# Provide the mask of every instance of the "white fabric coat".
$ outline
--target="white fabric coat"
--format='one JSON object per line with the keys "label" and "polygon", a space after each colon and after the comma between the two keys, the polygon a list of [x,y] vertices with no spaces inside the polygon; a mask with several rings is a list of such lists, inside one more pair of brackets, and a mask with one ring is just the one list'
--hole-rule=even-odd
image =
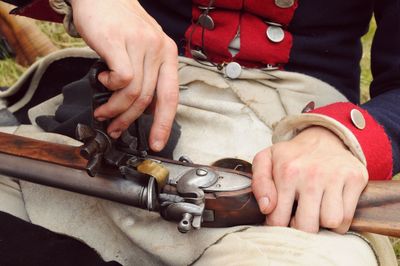
{"label": "white fabric coat", "polygon": [[[319,261],[328,256],[333,265],[340,265],[344,258],[335,254],[353,254],[355,265],[377,265],[374,254],[367,242],[353,235],[339,236],[333,233],[323,231],[318,235],[301,233],[289,228],[272,228],[245,226],[215,229],[206,228],[184,234],[178,232],[174,223],[164,221],[158,214],[106,201],[25,182],[21,182],[22,193],[29,219],[34,223],[39,224],[55,231],[64,233],[80,238],[100,252],[106,260],[116,260],[125,265],[187,265],[195,262],[201,265],[212,265],[218,261],[230,264],[247,265],[235,260],[234,253],[245,255],[239,251],[228,251],[239,241],[243,243],[253,243],[239,240],[247,238],[257,232],[267,235],[269,246],[279,245],[285,247],[287,260],[276,260],[284,249],[265,248],[265,241],[261,243],[264,250],[257,260],[265,265],[291,265],[289,256],[293,255],[305,259],[298,265],[316,265],[309,263]],[[288,115],[299,114],[307,103],[314,101],[317,107],[339,101],[346,101],[345,97],[329,85],[321,81],[305,75],[277,70],[269,72],[243,69],[241,76],[236,80],[231,80],[225,77],[223,72],[211,67],[206,67],[190,59],[181,58],[179,68],[180,85],[188,86],[181,93],[176,119],[183,131],[174,153],[175,158],[185,155],[190,157],[195,163],[208,164],[225,157],[233,157],[251,161],[257,152],[272,144],[273,125]],[[78,145],[79,143],[63,136],[46,133],[32,134],[40,131],[36,126],[19,127],[16,133],[22,135]],[[52,114],[62,98],[59,96],[31,110],[28,115],[33,122],[38,115]],[[299,248],[290,249],[293,244],[291,239],[318,243],[313,245],[322,248],[317,252],[298,256]],[[255,261],[258,248],[254,243],[255,252],[250,252],[244,261]],[[337,253],[332,255],[332,246],[328,243],[333,243]],[[221,252],[226,252],[232,256],[217,256]],[[253,249],[250,244],[244,250]],[[217,253],[212,255],[215,249]]]}

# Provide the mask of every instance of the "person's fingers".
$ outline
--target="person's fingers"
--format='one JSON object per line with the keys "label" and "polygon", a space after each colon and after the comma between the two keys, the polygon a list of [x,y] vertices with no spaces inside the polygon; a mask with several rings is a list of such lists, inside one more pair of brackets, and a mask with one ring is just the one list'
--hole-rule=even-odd
{"label": "person's fingers", "polygon": [[144,65],[144,76],[147,78],[144,78],[143,83],[143,91],[148,91],[152,90],[153,91],[152,96],[149,103],[144,110],[144,113],[150,114],[154,114],[154,112],[156,105],[156,96],[157,98],[155,91],[156,91],[157,83],[158,78],[160,69],[159,68],[154,68],[155,65],[160,66],[161,57],[158,52],[154,51],[153,52],[146,55]]}
{"label": "person's fingers", "polygon": [[144,63],[143,68],[143,79],[142,88],[139,96],[133,102],[130,107],[112,121],[108,128],[108,132],[113,138],[118,137],[121,132],[126,129],[125,126],[128,126],[136,120],[144,111],[151,102],[153,98],[155,87],[157,82],[158,72],[158,68],[154,67],[159,64],[156,57],[147,56]]}
{"label": "person's fingers", "polygon": [[294,184],[289,183],[285,183],[281,182],[277,183],[275,178],[275,185],[277,192],[277,203],[275,208],[268,216],[266,221],[267,225],[276,226],[284,226],[284,227],[288,226],[291,219],[293,206],[295,199],[295,193],[296,193]]}
{"label": "person's fingers", "polygon": [[254,157],[252,167],[253,176],[252,181],[252,190],[255,197],[257,201],[260,211],[264,214],[268,214],[275,208],[277,201],[277,194],[274,182],[272,176],[272,159],[271,148],[267,148],[260,152]]}
{"label": "person's fingers", "polygon": [[100,57],[106,61],[109,71],[105,71],[99,74],[98,78],[101,83],[110,90],[114,91],[119,89],[124,88],[129,85],[134,77],[133,74],[133,67],[127,49],[120,43],[117,44],[113,43],[109,46],[99,45],[96,50]]}
{"label": "person's fingers", "polygon": [[291,219],[293,206],[297,195],[296,194],[300,176],[301,168],[295,160],[291,159],[291,153],[288,153],[288,142],[280,142],[282,143],[274,144],[271,148],[273,161],[272,172],[273,178],[277,193],[277,203],[275,208],[267,217],[267,225],[278,226],[288,226]]}
{"label": "person's fingers", "polygon": [[[343,193],[343,203],[344,201],[343,210],[343,220],[341,225],[337,228],[332,231],[342,234],[346,233],[349,229],[351,225],[355,212],[358,202],[359,198],[361,194],[364,189],[367,182],[364,177],[362,177],[359,175],[355,175],[353,176],[349,176],[344,186]],[[369,174],[365,173],[366,177]]]}
{"label": "person's fingers", "polygon": [[319,223],[321,200],[323,191],[318,188],[315,184],[306,184],[299,193],[300,194],[293,224],[296,229],[311,233],[316,233],[319,229]]}
{"label": "person's fingers", "polygon": [[151,128],[149,141],[151,149],[155,151],[159,151],[163,149],[166,144],[169,137],[176,112],[179,99],[178,69],[178,64],[177,49],[175,43],[171,43],[167,48],[167,54],[160,68],[158,76],[156,94],[156,106],[154,112],[154,120]]}
{"label": "person's fingers", "polygon": [[343,205],[343,183],[338,180],[338,182],[330,184],[326,189],[322,198],[320,213],[320,226],[325,228],[334,229],[340,227],[343,221],[344,214]]}
{"label": "person's fingers", "polygon": [[[144,51],[139,51],[136,53],[131,53],[129,54],[132,67],[131,72],[133,73],[134,79],[125,87],[119,90],[115,91],[107,102],[95,110],[94,115],[96,118],[100,119],[112,118],[117,116],[126,111],[139,96],[142,90],[143,78]],[[130,125],[127,125],[119,122],[114,124],[113,132],[119,127],[123,129]]]}

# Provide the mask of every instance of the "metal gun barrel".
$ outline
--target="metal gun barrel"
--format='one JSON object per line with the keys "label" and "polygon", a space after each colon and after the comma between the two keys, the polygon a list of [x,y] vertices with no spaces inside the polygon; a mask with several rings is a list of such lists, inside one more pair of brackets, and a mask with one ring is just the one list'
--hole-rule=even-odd
{"label": "metal gun barrel", "polygon": [[128,180],[114,174],[114,175],[107,173],[107,178],[100,175],[91,178],[84,170],[70,168],[50,163],[22,157],[0,153],[0,173],[23,180],[39,184],[58,188],[87,195],[101,198],[133,206],[144,209],[149,209],[148,206],[157,206],[149,200],[154,200],[152,196],[147,194],[149,190],[152,195],[150,181],[146,179],[140,180]]}

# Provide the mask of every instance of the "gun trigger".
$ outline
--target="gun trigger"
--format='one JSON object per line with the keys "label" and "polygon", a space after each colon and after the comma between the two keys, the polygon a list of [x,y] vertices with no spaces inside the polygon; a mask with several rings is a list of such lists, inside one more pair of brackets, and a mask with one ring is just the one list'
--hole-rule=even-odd
{"label": "gun trigger", "polygon": [[192,223],[192,227],[195,229],[199,229],[201,228],[202,216],[194,216]]}

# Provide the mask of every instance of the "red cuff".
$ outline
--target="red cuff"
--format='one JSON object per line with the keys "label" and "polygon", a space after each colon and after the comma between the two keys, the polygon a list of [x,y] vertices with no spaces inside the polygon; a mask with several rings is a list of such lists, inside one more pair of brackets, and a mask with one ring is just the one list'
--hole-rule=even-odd
{"label": "red cuff", "polygon": [[19,7],[13,10],[12,11],[11,13],[16,15],[20,15],[28,17],[35,19],[48,21],[53,22],[62,22],[64,16],[55,12],[50,6],[48,0],[33,0],[31,3],[25,6]]}
{"label": "red cuff", "polygon": [[[338,121],[351,131],[357,139],[361,147],[366,158],[368,171],[370,180],[388,180],[392,178],[392,171],[393,167],[392,156],[392,149],[390,141],[383,128],[367,111],[351,103],[343,103],[335,103],[324,107],[318,108],[310,112],[311,113],[326,115]],[[353,121],[351,117],[351,110],[356,109],[362,113],[365,121],[365,129],[359,129]]]}

